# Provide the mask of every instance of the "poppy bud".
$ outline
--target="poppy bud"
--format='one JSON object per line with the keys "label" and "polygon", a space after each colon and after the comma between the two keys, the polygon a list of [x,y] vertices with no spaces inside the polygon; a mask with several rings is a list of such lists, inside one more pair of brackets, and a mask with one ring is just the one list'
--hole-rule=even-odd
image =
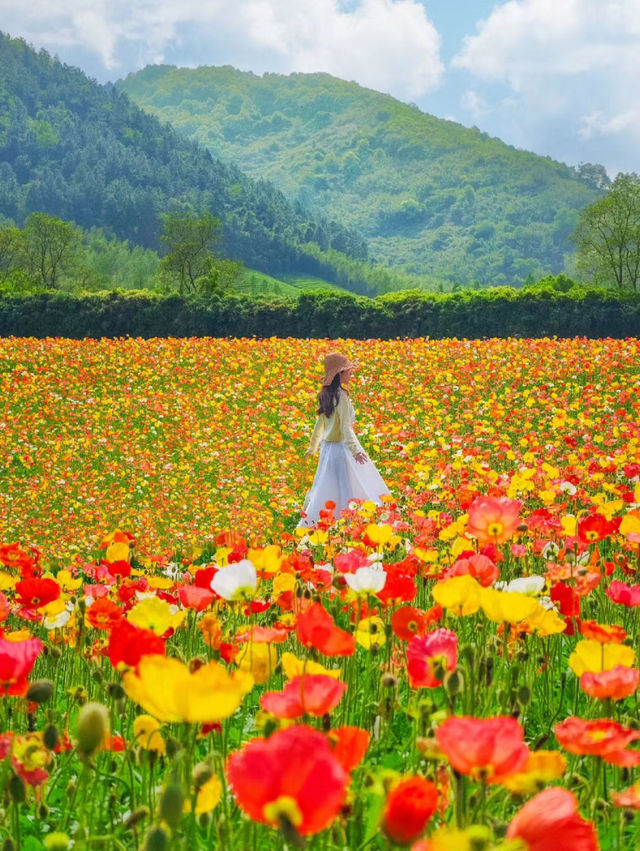
{"label": "poppy bud", "polygon": [[126,830],[130,830],[134,828],[150,815],[147,806],[142,806],[131,812],[127,818],[122,822]]}
{"label": "poppy bud", "polygon": [[471,645],[465,643],[460,649],[459,654],[464,661],[466,661],[470,669],[473,669],[474,667],[475,654],[474,649]]}
{"label": "poppy bud", "polygon": [[381,683],[384,688],[395,688],[397,684],[397,680],[395,676],[389,673],[385,673],[382,678]]}
{"label": "poppy bud", "polygon": [[182,818],[184,798],[181,785],[175,781],[170,781],[163,793],[160,803],[160,815],[174,831],[180,825]]}
{"label": "poppy bud", "polygon": [[76,729],[77,749],[81,755],[90,756],[97,750],[104,741],[109,731],[109,713],[104,705],[90,701],[82,707],[78,716]]}
{"label": "poppy bud", "polygon": [[444,681],[444,685],[448,694],[451,696],[457,695],[463,688],[463,678],[461,674],[458,670],[455,670],[445,675]]}
{"label": "poppy bud", "polygon": [[518,702],[521,706],[525,706],[529,704],[531,700],[531,692],[530,688],[526,685],[522,685],[518,688],[517,697]]}
{"label": "poppy bud", "polygon": [[39,704],[45,703],[53,697],[54,686],[53,681],[42,679],[35,681],[30,685],[26,695],[26,700]]}
{"label": "poppy bud", "polygon": [[176,755],[182,748],[181,744],[175,739],[171,737],[167,737],[165,744],[166,748],[166,753],[169,759],[173,759]]}
{"label": "poppy bud", "polygon": [[50,750],[54,750],[59,742],[59,734],[57,729],[54,725],[50,725],[45,728],[43,735],[43,741],[46,748]]}
{"label": "poppy bud", "polygon": [[199,763],[192,769],[192,778],[197,791],[213,776],[213,770],[210,764],[204,761]]}
{"label": "poppy bud", "polygon": [[144,851],[167,851],[169,844],[169,838],[167,832],[160,826],[150,828],[145,839]]}
{"label": "poppy bud", "polygon": [[112,699],[119,700],[123,698],[127,695],[126,694],[121,684],[117,682],[109,682],[107,685],[107,692]]}
{"label": "poppy bud", "polygon": [[2,851],[15,851],[15,844],[13,840],[9,836],[2,842]]}
{"label": "poppy bud", "polygon": [[11,775],[8,786],[11,799],[14,803],[23,803],[26,799],[26,788],[24,780],[15,773]]}
{"label": "poppy bud", "polygon": [[104,675],[101,669],[97,668],[94,668],[91,674],[93,680],[98,683],[102,684],[104,680]]}
{"label": "poppy bud", "polygon": [[46,645],[45,647],[48,647],[48,652],[52,659],[60,659],[62,653],[59,647]]}
{"label": "poppy bud", "polygon": [[67,834],[60,832],[56,832],[48,835],[43,838],[43,844],[46,851],[67,851],[71,846],[71,839]]}

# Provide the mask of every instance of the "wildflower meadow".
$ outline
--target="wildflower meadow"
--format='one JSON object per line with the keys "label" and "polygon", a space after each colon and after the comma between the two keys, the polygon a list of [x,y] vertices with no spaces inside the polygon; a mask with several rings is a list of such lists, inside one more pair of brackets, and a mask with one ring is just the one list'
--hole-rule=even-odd
{"label": "wildflower meadow", "polygon": [[[150,339],[84,340],[8,338],[0,340],[0,844],[3,851],[158,851],[296,849],[343,851],[624,851],[640,844],[640,622],[640,340],[565,339],[444,340]],[[391,489],[381,505],[356,500],[337,518],[331,503],[312,529],[295,529],[317,459],[304,459],[316,413],[322,356],[332,347],[361,362],[351,387],[358,437]]]}

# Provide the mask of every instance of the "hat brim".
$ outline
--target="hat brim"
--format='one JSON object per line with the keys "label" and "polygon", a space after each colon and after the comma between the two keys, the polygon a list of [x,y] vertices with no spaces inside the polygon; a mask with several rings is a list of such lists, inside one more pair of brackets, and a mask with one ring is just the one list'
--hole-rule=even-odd
{"label": "hat brim", "polygon": [[354,369],[359,368],[361,362],[355,361],[349,361],[346,366],[334,371],[333,373],[327,374],[326,373],[322,381],[322,385],[325,386],[329,385],[334,379],[336,374],[343,371],[350,369]]}

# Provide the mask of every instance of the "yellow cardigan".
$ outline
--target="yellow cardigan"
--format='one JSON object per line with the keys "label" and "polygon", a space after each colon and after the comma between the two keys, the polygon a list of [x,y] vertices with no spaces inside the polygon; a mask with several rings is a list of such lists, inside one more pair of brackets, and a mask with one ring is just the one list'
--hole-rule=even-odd
{"label": "yellow cardigan", "polygon": [[327,442],[336,442],[343,441],[354,457],[360,452],[364,452],[352,428],[355,418],[355,413],[352,402],[347,393],[340,391],[337,405],[329,418],[324,414],[318,415],[310,441],[309,451],[314,454],[318,449],[322,438]]}

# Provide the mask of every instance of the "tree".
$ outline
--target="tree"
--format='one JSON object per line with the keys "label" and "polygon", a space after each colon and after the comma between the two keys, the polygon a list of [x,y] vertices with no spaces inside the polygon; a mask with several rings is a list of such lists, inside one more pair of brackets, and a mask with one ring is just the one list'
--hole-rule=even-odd
{"label": "tree", "polygon": [[185,214],[175,213],[162,214],[163,232],[161,239],[168,247],[168,252],[160,262],[160,274],[166,279],[177,284],[180,294],[192,293],[209,294],[228,290],[241,272],[242,264],[214,256],[214,250],[221,245],[221,221],[208,212],[198,216],[192,213]]}
{"label": "tree", "polygon": [[619,173],[607,194],[591,204],[581,212],[578,225],[572,237],[577,247],[577,268],[598,283],[615,284],[621,289],[627,287],[638,290],[640,283],[640,176],[634,173],[625,174]]}
{"label": "tree", "polygon": [[34,212],[27,217],[23,230],[24,244],[24,269],[36,285],[49,289],[55,289],[59,287],[62,279],[73,272],[79,273],[82,252],[82,237],[80,229],[71,223],[42,212]]}
{"label": "tree", "polygon": [[5,281],[15,273],[16,269],[21,266],[24,255],[24,235],[20,229],[11,224],[6,224],[0,228],[0,281]]}

